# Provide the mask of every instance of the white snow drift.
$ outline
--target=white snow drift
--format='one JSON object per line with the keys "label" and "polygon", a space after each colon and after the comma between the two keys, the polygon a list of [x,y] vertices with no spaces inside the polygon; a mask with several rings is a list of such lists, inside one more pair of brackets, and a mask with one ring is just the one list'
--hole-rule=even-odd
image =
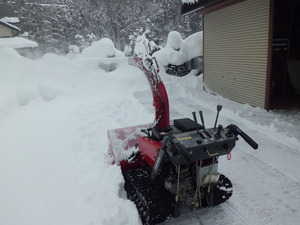
{"label": "white snow drift", "polygon": [[[87,58],[86,60],[47,54],[42,59],[34,61],[21,57],[12,49],[0,47],[0,225],[89,225],[93,224],[134,225],[141,224],[134,204],[127,199],[123,187],[123,180],[120,167],[110,164],[110,160],[107,156],[107,130],[122,127],[153,122],[154,116],[151,93],[147,81],[142,72],[121,60],[114,71],[106,72]],[[214,123],[216,104],[222,104],[225,108],[221,111],[219,122],[224,125],[235,123],[258,142],[260,146],[256,152],[241,140],[233,151],[232,160],[220,159],[219,170],[230,178],[234,187],[233,197],[226,203],[217,207],[184,214],[179,218],[169,220],[165,224],[224,224],[279,225],[283,224],[296,225],[300,221],[299,199],[300,170],[299,166],[300,154],[300,116],[299,111],[266,111],[230,101],[218,96],[213,96],[202,91],[202,83],[201,76],[171,77],[161,74],[169,94],[171,109],[171,118],[191,117],[191,111],[203,110],[207,127]],[[102,50],[96,44],[89,49],[89,54],[98,57]]]}

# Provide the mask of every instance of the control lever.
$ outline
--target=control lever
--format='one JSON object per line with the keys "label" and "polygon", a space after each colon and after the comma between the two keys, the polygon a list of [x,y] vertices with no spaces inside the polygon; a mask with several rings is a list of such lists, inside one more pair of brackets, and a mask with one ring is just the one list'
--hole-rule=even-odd
{"label": "control lever", "polygon": [[214,129],[216,129],[217,122],[218,120],[220,110],[221,112],[222,106],[222,105],[217,105],[217,114],[214,126]]}
{"label": "control lever", "polygon": [[224,126],[220,125],[219,124],[218,129],[214,136],[217,138],[221,138],[221,130],[224,128],[222,127]]}
{"label": "control lever", "polygon": [[229,126],[229,131],[227,132],[231,132],[237,136],[238,135],[240,135],[253,149],[257,149],[258,148],[258,144],[251,138],[238,127],[236,125],[232,124],[230,125]]}
{"label": "control lever", "polygon": [[203,112],[201,111],[199,111],[199,113],[202,124],[204,130],[205,132],[205,126],[204,121]]}
{"label": "control lever", "polygon": [[194,112],[192,112],[194,121],[195,121],[196,125],[197,132],[199,135],[199,132],[200,134],[197,120],[196,113]]}

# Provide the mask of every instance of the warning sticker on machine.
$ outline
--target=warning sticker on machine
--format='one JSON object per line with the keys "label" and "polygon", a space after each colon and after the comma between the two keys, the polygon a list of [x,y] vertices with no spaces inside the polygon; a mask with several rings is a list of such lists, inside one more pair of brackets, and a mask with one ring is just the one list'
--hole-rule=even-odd
{"label": "warning sticker on machine", "polygon": [[177,140],[182,141],[180,140],[185,140],[193,138],[189,136],[190,137],[184,137],[178,138],[177,136]]}

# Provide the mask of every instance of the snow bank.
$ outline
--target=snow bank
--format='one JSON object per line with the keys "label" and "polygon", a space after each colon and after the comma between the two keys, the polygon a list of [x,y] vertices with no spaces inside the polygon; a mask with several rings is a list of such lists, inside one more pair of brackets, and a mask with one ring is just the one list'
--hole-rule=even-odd
{"label": "snow bank", "polygon": [[[109,74],[97,67],[90,67],[86,61],[71,60],[67,57],[59,56],[52,54],[46,54],[39,60],[33,61],[22,57],[14,50],[10,48],[0,48],[0,147],[0,152],[2,156],[0,160],[0,224],[13,225],[23,224],[40,225],[59,225],[63,224],[84,225],[95,224],[136,225],[141,224],[134,204],[127,199],[123,187],[124,181],[119,167],[110,165],[107,156],[107,130],[114,127],[127,125],[133,121],[140,122],[146,118],[148,113],[141,107],[135,107],[136,112],[143,116],[139,118],[131,113],[130,109],[133,104],[135,96],[121,85],[123,83],[137,89],[142,88],[140,81],[147,80],[135,71],[134,77],[129,69],[124,78],[124,69],[120,61],[120,68]],[[119,85],[112,80],[120,79]],[[134,80],[126,81],[131,76]],[[120,117],[119,113],[125,117]]]}
{"label": "snow bank", "polygon": [[8,47],[16,49],[23,48],[31,48],[38,47],[38,43],[35,42],[21,37],[14,37],[10,38],[0,38],[0,48],[3,47]]}
{"label": "snow bank", "polygon": [[182,47],[183,54],[186,56],[186,60],[190,60],[196,57],[203,56],[203,32],[198,32],[189,36],[185,39],[183,40]]}
{"label": "snow bank", "polygon": [[34,75],[34,63],[27,59],[20,56],[14,49],[10,48],[0,48],[0,66],[1,70],[0,77],[0,86],[1,84],[0,93],[0,115],[12,109],[14,109],[21,105],[25,105],[29,103],[33,99],[37,98],[37,80]]}

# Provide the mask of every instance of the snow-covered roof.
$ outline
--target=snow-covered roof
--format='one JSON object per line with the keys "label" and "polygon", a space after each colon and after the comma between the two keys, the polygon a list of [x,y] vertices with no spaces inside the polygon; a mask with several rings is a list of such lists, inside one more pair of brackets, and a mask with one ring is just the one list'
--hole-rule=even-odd
{"label": "snow-covered roof", "polygon": [[35,42],[21,37],[14,37],[10,38],[0,38],[0,48],[3,47],[10,47],[14,49],[27,48],[31,48],[38,47],[38,43]]}
{"label": "snow-covered roof", "polygon": [[15,23],[19,23],[20,21],[18,17],[4,17],[0,19],[0,21],[12,24]]}
{"label": "snow-covered roof", "polygon": [[210,6],[215,4],[218,3],[226,1],[227,0],[182,0],[181,13],[183,15],[191,13]]}
{"label": "snow-covered roof", "polygon": [[181,13],[183,15],[196,11],[198,9],[203,6],[203,1],[195,0],[182,0]]}
{"label": "snow-covered roof", "polygon": [[0,20],[0,24],[4,25],[5,26],[18,32],[20,32],[20,29],[17,27],[9,23],[4,21],[1,19]]}
{"label": "snow-covered roof", "polygon": [[197,0],[182,0],[183,5],[185,3],[193,4],[199,1]]}
{"label": "snow-covered roof", "polygon": [[43,7],[50,7],[63,8],[67,9],[70,7],[66,4],[58,4],[50,3],[52,4],[48,3],[36,3],[32,2],[34,3],[26,3],[26,5],[37,5]]}

